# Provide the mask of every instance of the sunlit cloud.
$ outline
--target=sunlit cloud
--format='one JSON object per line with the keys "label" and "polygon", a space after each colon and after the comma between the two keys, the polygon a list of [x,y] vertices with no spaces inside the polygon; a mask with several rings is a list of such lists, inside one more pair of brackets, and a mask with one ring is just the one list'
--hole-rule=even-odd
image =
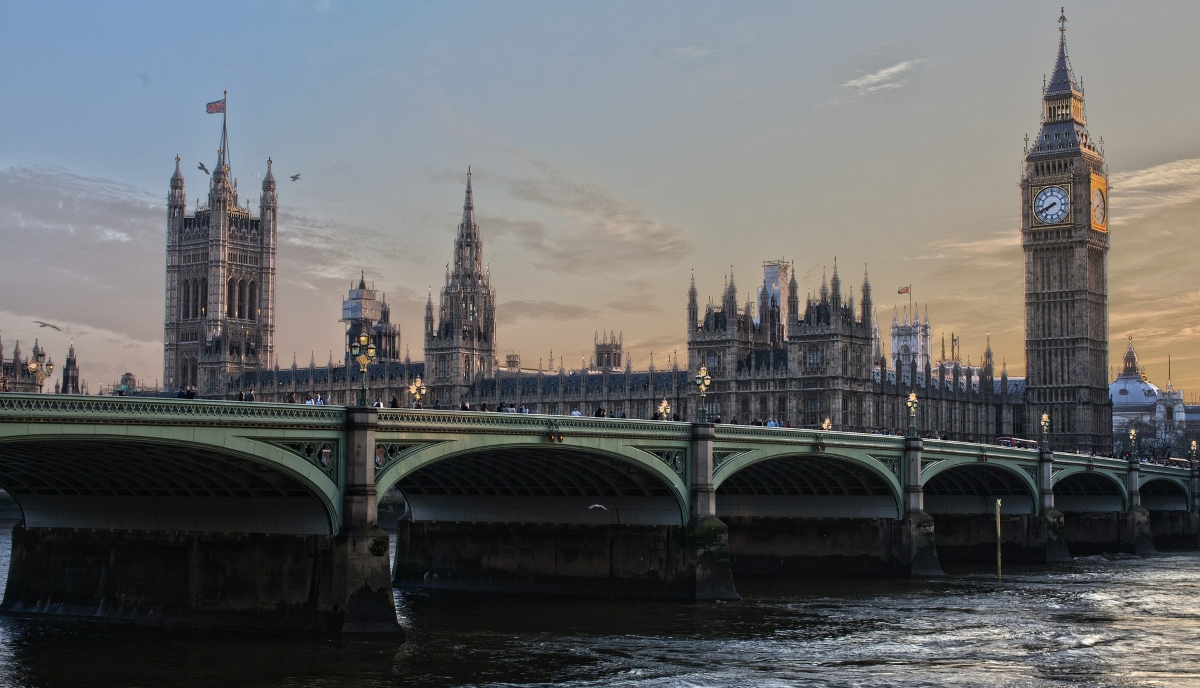
{"label": "sunlit cloud", "polygon": [[901,76],[911,70],[919,64],[925,61],[924,59],[912,59],[847,81],[840,86],[853,92],[855,96],[863,96],[882,91],[899,89],[908,82]]}
{"label": "sunlit cloud", "polygon": [[1149,213],[1170,206],[1184,204],[1200,199],[1200,158],[1187,158],[1137,170],[1112,174],[1110,180],[1112,191],[1110,202],[1112,214],[1110,224],[1118,226],[1143,217]]}

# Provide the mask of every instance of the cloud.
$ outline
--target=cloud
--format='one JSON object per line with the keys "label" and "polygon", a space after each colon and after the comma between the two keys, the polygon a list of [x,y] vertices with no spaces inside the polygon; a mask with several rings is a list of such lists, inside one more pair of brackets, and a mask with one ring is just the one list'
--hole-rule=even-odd
{"label": "cloud", "polygon": [[104,179],[79,175],[54,167],[25,167],[0,170],[0,245],[4,246],[4,268],[0,273],[0,309],[22,316],[106,330],[138,342],[161,340],[162,291],[166,211],[162,194],[153,194],[131,186]]}
{"label": "cloud", "polygon": [[1119,226],[1141,218],[1154,211],[1177,205],[1185,204],[1200,199],[1200,158],[1187,158],[1137,170],[1111,174],[1110,181],[1112,191],[1110,201],[1112,215],[1110,225]]}
{"label": "cloud", "polygon": [[855,96],[863,96],[882,91],[899,89],[908,81],[899,77],[924,61],[924,59],[912,59],[850,80],[842,84],[841,87],[853,91]]}
{"label": "cloud", "polygon": [[691,60],[706,56],[716,52],[714,49],[690,46],[688,47],[678,47],[671,50],[671,53],[674,57]]}
{"label": "cloud", "polygon": [[515,300],[496,305],[497,320],[502,324],[512,325],[524,320],[573,321],[593,317],[599,312],[594,308],[544,300]]}
{"label": "cloud", "polygon": [[554,227],[545,221],[521,217],[488,217],[487,221],[498,233],[513,236],[531,253],[535,267],[563,273],[619,274],[676,264],[692,251],[692,244],[682,229],[650,217],[635,203],[623,200],[596,185],[572,179],[564,169],[543,160],[527,159],[526,172],[507,183],[510,197],[555,211],[560,216],[565,227]]}

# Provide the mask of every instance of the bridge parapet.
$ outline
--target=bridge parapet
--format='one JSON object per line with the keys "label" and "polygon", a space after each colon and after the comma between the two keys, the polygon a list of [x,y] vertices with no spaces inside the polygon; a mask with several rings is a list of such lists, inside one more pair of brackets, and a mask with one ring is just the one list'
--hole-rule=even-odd
{"label": "bridge parapet", "polygon": [[684,422],[642,420],[468,411],[380,409],[378,421],[380,432],[409,431],[428,433],[548,434],[552,431],[580,436],[592,436],[616,438],[646,438],[685,441],[691,439],[691,424]]}
{"label": "bridge parapet", "polygon": [[0,394],[0,422],[55,422],[65,420],[73,422],[190,424],[289,427],[344,427],[346,420],[346,409],[341,407],[320,407],[309,405],[121,397],[94,397],[67,395]]}

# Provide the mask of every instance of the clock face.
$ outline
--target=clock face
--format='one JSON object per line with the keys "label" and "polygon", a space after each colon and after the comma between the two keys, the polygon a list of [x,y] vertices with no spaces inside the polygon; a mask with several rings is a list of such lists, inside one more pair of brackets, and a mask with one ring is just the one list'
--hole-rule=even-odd
{"label": "clock face", "polygon": [[1034,211],[1038,220],[1045,224],[1054,224],[1060,222],[1066,217],[1069,210],[1069,199],[1067,193],[1061,187],[1051,186],[1041,190],[1036,197],[1034,203]]}
{"label": "clock face", "polygon": [[1098,225],[1104,224],[1106,216],[1106,202],[1103,191],[1098,188],[1093,190],[1092,194],[1091,203],[1092,218],[1094,223]]}

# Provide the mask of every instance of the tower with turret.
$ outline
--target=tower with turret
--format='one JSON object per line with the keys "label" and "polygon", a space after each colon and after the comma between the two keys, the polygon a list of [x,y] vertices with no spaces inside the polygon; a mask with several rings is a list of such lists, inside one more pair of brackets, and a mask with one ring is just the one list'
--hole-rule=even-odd
{"label": "tower with turret", "polygon": [[425,329],[425,347],[426,385],[429,390],[429,400],[445,406],[458,404],[467,396],[468,388],[478,378],[492,377],[496,364],[495,317],[495,293],[490,284],[490,275],[482,260],[482,246],[479,226],[475,223],[471,173],[468,169],[462,219],[455,241],[453,266],[447,265],[445,282],[440,294],[436,323],[431,291],[426,306]]}
{"label": "tower with turret", "polygon": [[190,214],[178,155],[168,197],[163,381],[166,390],[194,387],[202,397],[222,398],[232,394],[242,373],[269,369],[274,360],[275,296],[278,201],[272,162],[269,158],[262,184],[257,218],[252,214],[250,204],[239,200],[237,180],[232,177],[227,128],[223,121],[216,165],[212,169],[206,205],[197,200]]}
{"label": "tower with turret", "polygon": [[1107,258],[1109,249],[1107,172],[1102,149],[1087,131],[1083,88],[1071,69],[1065,38],[1066,17],[1060,20],[1060,39],[1054,70],[1043,92],[1041,126],[1036,138],[1028,144],[1021,179],[1021,229],[1025,268],[1026,389],[1031,419],[1049,416],[1051,447],[1059,450],[1108,451],[1111,447],[1112,404],[1108,394],[1108,321]]}

